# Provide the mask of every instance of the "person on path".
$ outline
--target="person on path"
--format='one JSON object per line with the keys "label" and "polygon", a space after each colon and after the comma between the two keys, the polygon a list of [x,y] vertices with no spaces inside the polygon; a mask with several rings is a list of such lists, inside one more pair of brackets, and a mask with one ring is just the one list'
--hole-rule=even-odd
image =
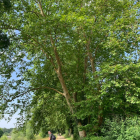
{"label": "person on path", "polygon": [[52,131],[48,131],[49,136],[49,140],[56,140],[56,137],[50,132]]}

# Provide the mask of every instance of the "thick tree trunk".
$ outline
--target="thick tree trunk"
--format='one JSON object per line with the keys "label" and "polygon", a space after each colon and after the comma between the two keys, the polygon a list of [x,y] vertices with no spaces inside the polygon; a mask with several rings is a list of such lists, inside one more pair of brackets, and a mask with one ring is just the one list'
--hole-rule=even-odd
{"label": "thick tree trunk", "polygon": [[[96,72],[95,59],[97,51],[99,46],[96,47],[94,57],[93,57],[91,52],[90,51],[90,38],[87,45],[87,50],[88,56],[90,60],[92,70],[93,74]],[[99,107],[98,121],[98,125],[94,127],[98,132],[100,126],[101,126],[103,122],[103,118],[102,113],[99,113],[102,111],[102,107],[100,106]],[[99,93],[101,85],[99,83],[98,86],[99,84],[98,91]],[[97,74],[95,77],[96,80],[97,76]]]}
{"label": "thick tree trunk", "polygon": [[80,130],[80,128],[79,127],[82,126],[81,122],[78,122],[78,129],[79,134],[80,138],[86,137],[86,131],[84,130]]}
{"label": "thick tree trunk", "polygon": [[70,138],[72,133],[72,128],[70,128],[69,133]]}
{"label": "thick tree trunk", "polygon": [[59,68],[55,69],[56,72],[58,77],[63,90],[65,98],[66,98],[66,101],[69,107],[72,114],[73,114],[73,108],[70,101],[71,100],[70,97],[68,90],[63,77],[61,69],[61,63],[58,52],[57,51],[57,46],[56,48],[55,43],[52,37],[50,37],[51,43],[54,49],[54,52],[56,59],[58,67]]}
{"label": "thick tree trunk", "polygon": [[[69,107],[72,114],[74,114],[73,106],[71,104],[71,98],[68,90],[63,77],[61,69],[61,64],[60,59],[58,54],[57,49],[55,46],[55,44],[52,37],[51,38],[51,42],[53,46],[55,55],[57,62],[58,67],[59,68],[55,69],[60,82],[64,93],[64,95],[66,99],[66,101]],[[85,130],[80,131],[79,129],[79,136],[82,138],[86,136],[86,134]],[[77,93],[74,93],[73,96],[75,103],[77,99]],[[78,127],[82,126],[82,124],[80,123],[78,123]]]}
{"label": "thick tree trunk", "polygon": [[66,99],[66,101],[69,107],[72,114],[73,114],[73,108],[70,102],[71,98],[70,100],[70,96],[66,85],[63,78],[61,71],[61,69],[59,69],[56,71],[60,82],[64,93],[64,95]]}
{"label": "thick tree trunk", "polygon": [[98,121],[98,126],[100,127],[101,126],[103,122],[103,118],[102,113],[99,112],[102,112],[102,108],[103,107],[99,106],[99,110]]}

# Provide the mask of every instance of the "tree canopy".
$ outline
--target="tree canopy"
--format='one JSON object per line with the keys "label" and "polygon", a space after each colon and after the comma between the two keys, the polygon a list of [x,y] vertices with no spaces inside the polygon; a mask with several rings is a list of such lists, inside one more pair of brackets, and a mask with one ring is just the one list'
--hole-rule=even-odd
{"label": "tree canopy", "polygon": [[[24,116],[31,118],[40,124],[46,119],[46,123],[52,121],[52,117],[58,121],[59,117],[62,125],[64,127],[63,121],[72,120],[79,126],[83,126],[79,131],[80,137],[85,136],[85,131],[90,132],[94,132],[98,131],[105,118],[116,114],[120,114],[124,116],[132,114],[139,114],[140,94],[140,75],[139,70],[140,66],[139,57],[139,20],[138,15],[140,3],[135,0],[118,0],[114,1],[110,0],[66,0],[52,0],[48,1],[44,0],[24,0],[20,1],[16,0],[11,0],[12,7],[9,14],[4,13],[0,18],[5,23],[0,23],[0,29],[9,34],[11,43],[7,51],[1,51],[0,58],[1,76],[2,82],[0,85],[0,96],[2,99],[0,103],[0,109],[2,114],[10,113],[12,115],[19,109],[21,110],[20,114]],[[17,78],[12,79],[12,73],[16,74]],[[29,110],[33,110],[31,114],[28,113]],[[69,120],[69,114],[72,114]]]}
{"label": "tree canopy", "polygon": [[[0,49],[4,49],[3,48],[5,49],[6,48],[10,45],[10,41],[6,34],[3,33],[1,28],[0,33]],[[0,16],[5,12],[9,12],[10,8],[11,8],[11,4],[10,0],[1,0],[0,3],[0,10],[1,8],[0,12]],[[3,21],[1,20],[1,22],[5,22]]]}

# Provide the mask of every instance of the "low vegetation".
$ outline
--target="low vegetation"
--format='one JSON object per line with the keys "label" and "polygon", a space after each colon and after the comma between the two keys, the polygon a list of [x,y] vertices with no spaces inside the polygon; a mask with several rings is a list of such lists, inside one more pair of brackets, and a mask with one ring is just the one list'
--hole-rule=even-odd
{"label": "low vegetation", "polygon": [[8,140],[7,136],[5,135],[3,135],[0,139],[1,140]]}

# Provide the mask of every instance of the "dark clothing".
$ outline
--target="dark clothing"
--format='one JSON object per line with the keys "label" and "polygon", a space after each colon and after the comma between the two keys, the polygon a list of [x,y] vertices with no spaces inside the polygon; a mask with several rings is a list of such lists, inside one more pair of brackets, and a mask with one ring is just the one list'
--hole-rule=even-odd
{"label": "dark clothing", "polygon": [[50,139],[51,140],[56,140],[56,137],[52,134],[49,135]]}

